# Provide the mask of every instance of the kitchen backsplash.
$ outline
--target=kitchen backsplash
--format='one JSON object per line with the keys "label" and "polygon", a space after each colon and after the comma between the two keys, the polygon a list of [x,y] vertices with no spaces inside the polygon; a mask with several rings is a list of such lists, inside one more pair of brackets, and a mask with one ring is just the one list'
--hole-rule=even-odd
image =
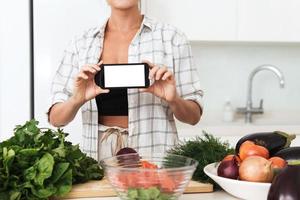
{"label": "kitchen backsplash", "polygon": [[258,106],[260,98],[264,99],[264,108],[266,112],[298,112],[300,113],[300,58],[300,45],[290,44],[258,44],[213,43],[198,43],[194,42],[192,46],[194,58],[205,94],[205,111],[222,111],[226,99],[229,99],[234,107],[244,107],[246,102],[247,84],[249,74],[253,69],[262,64],[271,64],[276,66],[283,72],[286,82],[285,88],[279,89],[279,82],[274,74],[268,71],[261,71],[254,77],[253,92],[253,106]]}

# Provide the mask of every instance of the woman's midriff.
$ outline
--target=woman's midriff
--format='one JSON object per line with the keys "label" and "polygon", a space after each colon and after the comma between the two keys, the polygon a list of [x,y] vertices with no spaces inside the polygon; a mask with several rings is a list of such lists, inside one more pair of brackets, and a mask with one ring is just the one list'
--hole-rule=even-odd
{"label": "woman's midriff", "polygon": [[111,127],[113,126],[117,126],[123,128],[128,128],[128,116],[99,116],[98,120],[99,124],[100,124]]}

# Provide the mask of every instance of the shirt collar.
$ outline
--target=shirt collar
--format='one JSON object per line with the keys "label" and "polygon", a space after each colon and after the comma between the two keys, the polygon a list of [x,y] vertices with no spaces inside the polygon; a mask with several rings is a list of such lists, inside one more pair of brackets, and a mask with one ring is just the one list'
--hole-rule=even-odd
{"label": "shirt collar", "polygon": [[[98,28],[93,32],[93,36],[96,37],[98,36],[103,37],[104,35],[106,26],[109,19],[108,17],[103,24],[102,24],[100,28]],[[151,31],[153,28],[153,21],[148,17],[144,15],[144,17],[142,23],[142,27],[143,25],[142,30],[145,27],[150,29]]]}

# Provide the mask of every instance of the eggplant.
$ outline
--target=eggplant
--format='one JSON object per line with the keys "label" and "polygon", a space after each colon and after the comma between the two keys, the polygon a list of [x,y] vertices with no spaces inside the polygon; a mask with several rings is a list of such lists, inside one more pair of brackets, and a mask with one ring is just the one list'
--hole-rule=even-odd
{"label": "eggplant", "polygon": [[269,150],[270,156],[272,156],[277,152],[284,148],[286,148],[290,146],[292,140],[296,138],[295,134],[290,134],[280,131],[275,131],[273,132],[266,132],[249,134],[241,138],[236,145],[236,146],[235,150],[237,155],[239,154],[239,150],[241,145],[247,140],[252,141],[257,145],[263,146]]}
{"label": "eggplant", "polygon": [[287,161],[300,160],[300,148],[299,146],[297,147],[290,147],[283,149],[279,151],[275,154],[273,155],[276,156],[280,157]]}
{"label": "eggplant", "polygon": [[286,167],[277,175],[272,183],[269,191],[267,200],[299,200],[300,198],[300,189],[299,191],[300,185],[300,165],[289,165]]}

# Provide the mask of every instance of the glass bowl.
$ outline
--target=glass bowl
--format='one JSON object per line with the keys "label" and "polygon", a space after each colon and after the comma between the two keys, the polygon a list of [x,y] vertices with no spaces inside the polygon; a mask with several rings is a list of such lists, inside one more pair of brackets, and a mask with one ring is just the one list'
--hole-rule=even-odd
{"label": "glass bowl", "polygon": [[104,169],[106,177],[120,198],[124,200],[176,200],[183,193],[191,178],[198,164],[196,160],[187,157],[170,154],[159,155],[157,154],[149,156],[150,155],[141,156],[135,152],[131,154],[121,155],[103,159],[100,163]]}

